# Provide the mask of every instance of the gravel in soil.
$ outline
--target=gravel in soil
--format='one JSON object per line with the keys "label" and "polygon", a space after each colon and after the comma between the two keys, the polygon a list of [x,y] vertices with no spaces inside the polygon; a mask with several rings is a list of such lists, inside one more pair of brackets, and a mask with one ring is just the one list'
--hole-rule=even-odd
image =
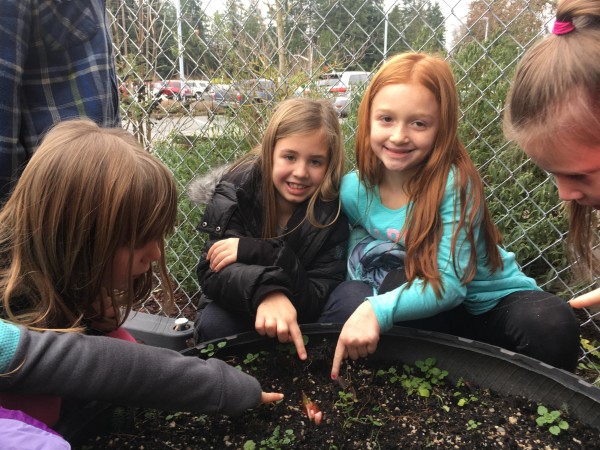
{"label": "gravel in soil", "polygon": [[[262,351],[228,359],[231,364],[253,374],[260,380],[264,390],[284,392],[286,398],[277,404],[261,406],[235,418],[124,408],[114,409],[109,432],[92,438],[75,449],[256,449],[469,449],[492,448],[515,449],[583,449],[600,448],[600,431],[569,418],[568,411],[549,411],[544,415],[537,405],[524,398],[500,395],[471,385],[468,380],[449,381],[446,372],[431,359],[420,360],[413,366],[364,360],[348,362],[339,381],[334,382],[329,377],[332,354],[331,345],[318,344],[309,346],[309,360],[299,361],[290,346],[279,346],[279,350],[268,352]],[[324,418],[319,425],[308,419],[303,401],[303,394],[320,408]],[[549,423],[537,424],[545,416]]]}

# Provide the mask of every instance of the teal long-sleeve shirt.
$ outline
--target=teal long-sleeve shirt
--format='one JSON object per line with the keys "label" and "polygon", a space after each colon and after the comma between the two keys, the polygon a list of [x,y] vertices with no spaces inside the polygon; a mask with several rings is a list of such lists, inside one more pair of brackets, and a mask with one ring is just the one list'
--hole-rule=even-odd
{"label": "teal long-sleeve shirt", "polygon": [[[467,285],[460,282],[469,258],[471,248],[463,229],[457,241],[459,248],[455,262],[452,252],[452,243],[453,231],[458,223],[458,213],[455,209],[455,205],[459,205],[458,193],[454,188],[454,171],[449,174],[440,210],[443,226],[443,232],[438,248],[438,264],[444,289],[442,298],[438,300],[431,286],[418,279],[408,288],[406,284],[384,294],[379,294],[374,290],[373,296],[367,298],[373,307],[382,331],[388,330],[396,322],[426,318],[454,308],[464,303],[468,312],[474,315],[485,313],[495,307],[501,298],[514,292],[528,290],[540,290],[535,281],[520,270],[513,253],[499,248],[504,267],[493,273],[480,260],[474,277]],[[379,241],[398,242],[401,246],[405,245],[401,231],[407,219],[408,205],[396,210],[389,209],[382,204],[377,186],[369,196],[365,187],[360,183],[356,172],[351,172],[343,178],[341,189],[342,209],[347,216],[353,229],[349,243],[349,256],[356,244],[367,235]],[[482,256],[486,254],[485,243],[479,226],[475,230],[476,254]],[[348,279],[360,279],[360,267],[353,271],[349,268]]]}

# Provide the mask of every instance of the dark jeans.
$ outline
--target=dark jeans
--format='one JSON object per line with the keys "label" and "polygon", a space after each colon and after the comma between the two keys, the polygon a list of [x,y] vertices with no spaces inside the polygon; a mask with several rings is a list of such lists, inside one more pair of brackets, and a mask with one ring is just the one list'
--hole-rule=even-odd
{"label": "dark jeans", "polygon": [[[230,312],[213,302],[207,304],[199,313],[195,321],[194,339],[197,343],[230,336],[255,329],[255,318],[246,314]],[[330,297],[326,303],[322,313],[316,321],[318,323],[344,323],[364,299],[348,299],[341,297]]]}
{"label": "dark jeans", "polygon": [[[434,331],[450,334],[484,342],[529,356],[556,367],[570,371],[574,371],[578,359],[580,330],[576,317],[569,304],[557,296],[541,291],[519,291],[504,297],[492,310],[480,315],[471,315],[463,305],[431,317],[413,321],[397,322],[397,325]],[[330,301],[337,302],[344,301],[357,306],[368,296],[372,296],[372,288],[361,281],[346,281],[339,285],[330,296]]]}

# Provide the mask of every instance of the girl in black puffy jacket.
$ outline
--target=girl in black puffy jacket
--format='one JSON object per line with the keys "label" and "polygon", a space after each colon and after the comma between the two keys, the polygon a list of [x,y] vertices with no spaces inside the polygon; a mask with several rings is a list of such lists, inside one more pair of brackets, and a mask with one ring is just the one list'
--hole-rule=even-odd
{"label": "girl in black puffy jacket", "polygon": [[268,125],[261,145],[229,167],[217,169],[192,183],[190,190],[190,198],[197,203],[207,205],[198,230],[209,234],[197,270],[205,305],[196,321],[196,341],[206,341],[254,329],[260,334],[278,338],[280,342],[293,342],[301,359],[307,358],[298,323],[319,322],[343,322],[351,313],[343,303],[325,304],[330,292],[345,278],[346,270],[345,252],[348,235],[348,223],[340,208],[339,189],[345,163],[343,144],[337,114],[328,100],[290,99],[281,103],[274,113]]}

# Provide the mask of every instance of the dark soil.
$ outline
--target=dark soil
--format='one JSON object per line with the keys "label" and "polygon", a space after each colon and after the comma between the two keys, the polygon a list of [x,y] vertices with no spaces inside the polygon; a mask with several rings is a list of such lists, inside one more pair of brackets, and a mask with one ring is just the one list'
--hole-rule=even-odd
{"label": "dark soil", "polygon": [[[93,437],[75,449],[288,449],[405,449],[420,448],[465,449],[494,448],[521,449],[591,449],[600,446],[600,432],[573,419],[563,410],[553,426],[564,420],[569,426],[555,435],[550,431],[550,425],[537,425],[538,405],[525,399],[502,395],[472,386],[469,380],[448,381],[445,372],[431,360],[418,361],[418,367],[399,366],[366,360],[350,362],[344,367],[342,380],[334,383],[329,377],[333,349],[325,341],[308,343],[309,361],[300,362],[287,345],[269,352],[261,351],[241,357],[226,358],[232,365],[239,366],[257,377],[265,390],[283,392],[286,398],[277,404],[261,406],[237,418],[118,408],[113,413],[109,434]],[[307,418],[302,401],[302,393],[320,406],[324,420],[318,426]],[[419,388],[428,392],[428,397],[419,394]]]}

